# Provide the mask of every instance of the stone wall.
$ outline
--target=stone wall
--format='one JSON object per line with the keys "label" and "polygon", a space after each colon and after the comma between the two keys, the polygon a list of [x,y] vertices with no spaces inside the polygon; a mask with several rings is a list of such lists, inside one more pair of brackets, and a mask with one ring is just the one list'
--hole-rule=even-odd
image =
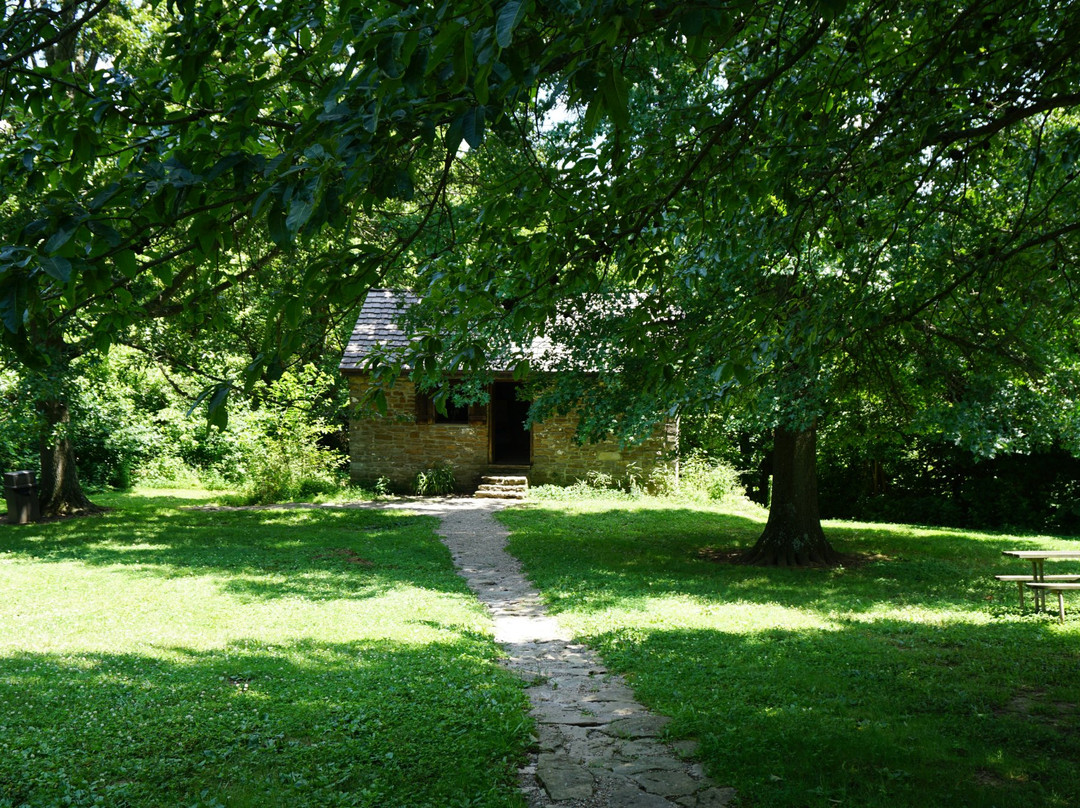
{"label": "stone wall", "polygon": [[607,475],[619,481],[629,474],[645,482],[653,470],[675,456],[677,449],[677,429],[674,423],[667,424],[652,438],[637,446],[621,447],[616,440],[578,446],[573,440],[577,424],[572,416],[554,416],[533,428],[533,466],[528,476],[532,484],[550,483],[560,485],[570,484],[578,480],[587,480],[591,471]]}
{"label": "stone wall", "polygon": [[[410,381],[400,380],[387,393],[387,415],[374,415],[350,420],[350,476],[354,483],[369,484],[381,477],[387,477],[395,488],[409,489],[417,472],[447,462],[453,469],[461,491],[474,491],[483,475],[498,472],[489,463],[489,417],[484,424],[416,424],[415,387]],[[589,477],[590,472],[599,472],[620,480],[629,473],[643,480],[677,450],[677,427],[669,423],[652,439],[639,446],[621,448],[613,441],[577,446],[573,440],[576,423],[571,416],[557,416],[532,427],[532,466],[524,471],[532,484],[569,484]],[[350,395],[355,406],[368,385],[365,377],[351,376]]]}

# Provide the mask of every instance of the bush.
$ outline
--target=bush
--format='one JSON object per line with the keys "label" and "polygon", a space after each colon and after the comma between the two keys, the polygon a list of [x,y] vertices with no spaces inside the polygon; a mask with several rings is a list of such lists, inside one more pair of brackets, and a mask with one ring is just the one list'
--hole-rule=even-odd
{"label": "bush", "polygon": [[725,501],[743,497],[738,471],[729,463],[712,458],[701,452],[694,452],[680,460],[677,472],[674,466],[656,468],[650,478],[648,487],[660,496],[678,496],[701,500]]}
{"label": "bush", "polygon": [[345,484],[344,453],[321,446],[318,440],[334,430],[320,419],[311,415],[311,403],[332,383],[325,375],[310,365],[295,373],[287,373],[264,389],[259,409],[247,413],[237,436],[238,447],[243,457],[246,474],[243,496],[251,505],[307,499],[317,495],[338,493]]}
{"label": "bush", "polygon": [[40,419],[34,410],[26,390],[17,375],[9,371],[0,372],[0,472],[26,469],[37,470],[40,460],[36,439],[40,429]]}
{"label": "bush", "polygon": [[446,495],[454,492],[456,488],[456,479],[452,467],[447,464],[439,464],[432,468],[421,470],[414,479],[413,489],[416,494],[423,496],[435,496]]}
{"label": "bush", "polygon": [[136,484],[144,487],[155,488],[193,488],[201,486],[211,488],[198,474],[196,470],[192,468],[180,458],[173,454],[160,454],[145,461],[135,470],[134,479]]}
{"label": "bush", "polygon": [[612,484],[608,485],[603,484],[605,476],[610,480],[610,475],[597,474],[590,480],[578,480],[569,485],[558,485],[548,484],[529,487],[529,495],[531,499],[555,501],[576,501],[594,499],[622,499],[629,500],[637,498],[640,494],[625,489]]}

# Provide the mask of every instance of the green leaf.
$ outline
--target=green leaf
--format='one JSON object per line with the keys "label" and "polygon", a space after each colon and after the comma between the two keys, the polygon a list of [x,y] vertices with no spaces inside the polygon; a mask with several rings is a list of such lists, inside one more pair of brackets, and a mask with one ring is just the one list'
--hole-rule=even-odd
{"label": "green leaf", "polygon": [[420,93],[423,87],[423,81],[428,62],[428,50],[422,48],[416,50],[411,57],[407,68],[403,76],[402,81],[405,88],[411,95],[416,95]]}
{"label": "green leaf", "polygon": [[207,418],[209,426],[215,426],[223,430],[227,427],[228,419],[227,400],[233,385],[227,382],[223,382],[204,390],[199,394],[187,412],[189,418],[203,402],[207,400]]}
{"label": "green leaf", "polygon": [[616,65],[612,64],[604,77],[601,87],[608,113],[615,125],[620,128],[625,128],[629,125],[628,92],[624,77]]}
{"label": "green leaf", "polygon": [[496,24],[496,41],[500,48],[507,48],[511,44],[513,32],[522,21],[527,10],[527,3],[522,0],[509,0],[500,12]]}
{"label": "green leaf", "polygon": [[211,255],[216,251],[218,220],[215,218],[205,214],[198,217],[195,221],[191,229],[200,250],[206,255]]}
{"label": "green leaf", "polygon": [[392,79],[400,78],[405,71],[400,61],[402,46],[404,42],[404,33],[399,32],[380,41],[377,47],[377,57],[379,68],[386,76]]}
{"label": "green leaf", "polygon": [[456,156],[463,138],[463,123],[464,115],[459,115],[452,121],[447,130],[445,138],[448,158]]}
{"label": "green leaf", "polygon": [[489,87],[488,82],[491,71],[491,65],[485,65],[478,70],[474,79],[474,93],[479,104],[486,105],[489,100]]}
{"label": "green leaf", "polygon": [[291,329],[297,328],[300,322],[302,314],[302,308],[301,301],[294,297],[286,302],[283,308],[283,316],[285,324]]}
{"label": "green leaf", "polygon": [[118,271],[127,278],[134,278],[138,273],[138,263],[135,254],[132,250],[122,250],[114,256],[115,265]]}
{"label": "green leaf", "polygon": [[39,263],[42,270],[55,279],[64,283],[68,282],[71,276],[72,267],[71,263],[67,259],[59,257],[40,257]]}
{"label": "green leaf", "polygon": [[47,253],[54,253],[58,251],[68,243],[78,228],[77,224],[61,225],[50,237],[46,242],[44,248]]}
{"label": "green leaf", "polygon": [[17,287],[13,287],[4,295],[0,297],[0,319],[3,323],[6,330],[13,334],[18,333],[23,320],[23,307],[20,303]]}
{"label": "green leaf", "polygon": [[120,245],[123,240],[122,234],[110,225],[100,220],[91,219],[87,222],[87,226],[90,231],[97,239],[97,243],[94,244],[94,253],[100,254],[105,251],[99,248],[103,244],[109,248],[114,248]]}
{"label": "green leaf", "polygon": [[591,135],[595,132],[600,120],[603,109],[603,103],[601,93],[595,93],[590,99],[588,103],[583,121],[583,126],[585,133]]}
{"label": "green leaf", "polygon": [[462,122],[462,135],[471,148],[477,148],[482,144],[484,139],[485,119],[485,108],[482,106],[477,106],[466,110]]}
{"label": "green leaf", "polygon": [[284,211],[279,203],[275,200],[267,215],[267,224],[270,236],[273,242],[278,246],[284,247],[290,245],[292,241],[292,237],[286,225],[286,217]]}
{"label": "green leaf", "polygon": [[289,233],[295,235],[307,222],[311,218],[315,205],[314,200],[305,196],[300,196],[292,199],[289,205],[289,211],[285,223],[287,229]]}
{"label": "green leaf", "polygon": [[382,389],[376,389],[372,396],[371,400],[380,416],[381,415],[385,417],[388,411],[388,406],[385,394]]}
{"label": "green leaf", "polygon": [[95,196],[93,198],[88,205],[88,209],[92,212],[99,211],[107,205],[121,190],[121,186],[118,182],[113,182]]}

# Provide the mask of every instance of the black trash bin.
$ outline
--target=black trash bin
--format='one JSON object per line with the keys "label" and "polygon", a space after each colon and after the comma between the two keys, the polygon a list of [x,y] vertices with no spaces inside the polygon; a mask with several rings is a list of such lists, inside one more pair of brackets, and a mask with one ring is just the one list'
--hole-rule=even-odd
{"label": "black trash bin", "polygon": [[39,521],[40,516],[36,474],[32,471],[26,470],[4,473],[4,492],[8,514],[8,522],[12,524],[25,524]]}

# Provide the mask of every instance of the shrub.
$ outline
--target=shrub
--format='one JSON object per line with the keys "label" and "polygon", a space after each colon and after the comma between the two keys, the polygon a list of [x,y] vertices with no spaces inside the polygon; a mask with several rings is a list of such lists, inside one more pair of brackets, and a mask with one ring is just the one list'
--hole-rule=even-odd
{"label": "shrub", "polygon": [[456,488],[456,479],[452,467],[447,464],[439,464],[432,468],[419,471],[414,479],[413,487],[416,494],[423,496],[436,495],[444,495],[452,493]]}
{"label": "shrub", "polygon": [[618,487],[607,487],[601,486],[587,480],[578,480],[569,485],[556,485],[550,484],[531,486],[528,493],[531,499],[568,502],[593,499],[623,499],[628,500],[635,499],[637,495]]}
{"label": "shrub", "polygon": [[174,454],[165,453],[153,457],[145,461],[135,470],[134,479],[135,483],[143,487],[156,488],[192,488],[201,485],[210,488],[195,470]]}
{"label": "shrub", "polygon": [[36,438],[40,431],[40,419],[34,410],[31,399],[17,375],[9,371],[2,371],[0,375],[0,471],[11,471],[25,469],[37,469],[40,461]]}
{"label": "shrub", "polygon": [[334,429],[320,419],[311,415],[311,404],[331,382],[326,375],[309,365],[294,373],[290,372],[266,387],[259,408],[245,415],[245,424],[238,434],[240,450],[245,459],[246,478],[242,494],[252,505],[311,498],[316,495],[337,493],[344,486],[343,453],[320,445],[319,440]]}
{"label": "shrub", "polygon": [[719,501],[729,501],[743,496],[738,471],[728,463],[710,457],[701,452],[694,452],[680,460],[677,474],[674,466],[658,467],[650,477],[649,485],[659,496],[678,496]]}

